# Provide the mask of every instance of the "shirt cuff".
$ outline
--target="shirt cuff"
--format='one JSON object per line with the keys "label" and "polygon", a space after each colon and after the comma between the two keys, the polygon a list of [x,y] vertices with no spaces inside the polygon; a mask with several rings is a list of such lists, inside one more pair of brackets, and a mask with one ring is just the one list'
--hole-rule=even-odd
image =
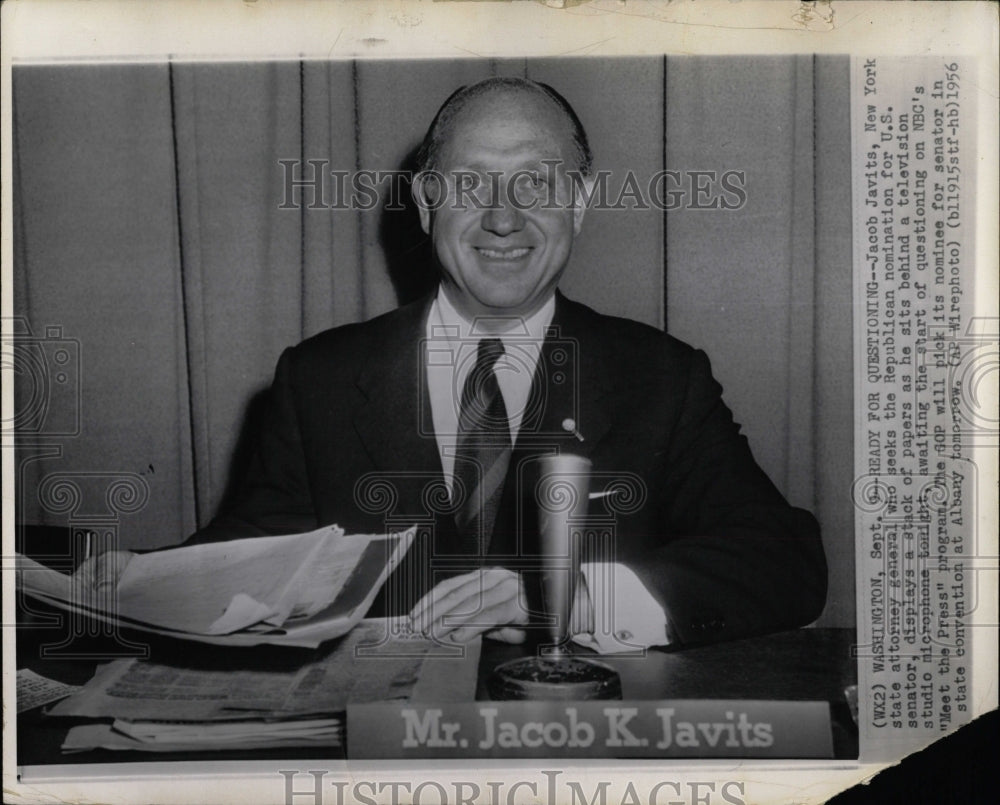
{"label": "shirt cuff", "polygon": [[[573,635],[574,642],[603,654],[634,651],[638,649],[670,644],[668,619],[663,609],[631,569],[621,563],[583,563],[580,570],[589,595],[577,596],[571,623],[578,624],[588,623],[591,628]],[[587,605],[588,596],[592,619],[577,610]]]}

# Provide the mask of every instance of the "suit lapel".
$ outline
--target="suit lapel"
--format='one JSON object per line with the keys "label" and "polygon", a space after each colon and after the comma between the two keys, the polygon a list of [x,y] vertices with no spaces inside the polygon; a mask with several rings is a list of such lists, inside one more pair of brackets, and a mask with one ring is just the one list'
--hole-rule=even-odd
{"label": "suit lapel", "polygon": [[586,309],[557,293],[555,313],[544,343],[534,379],[528,408],[527,427],[522,426],[523,444],[558,450],[588,457],[610,427],[611,421],[608,399],[611,386],[607,371],[607,348],[588,326]]}
{"label": "suit lapel", "polygon": [[384,499],[386,527],[405,527],[418,524],[417,540],[381,590],[372,611],[398,614],[409,610],[440,578],[429,574],[438,572],[436,557],[453,557],[461,551],[453,515],[447,509],[447,498],[426,383],[424,348],[427,319],[433,296],[388,315],[363,358],[366,362],[356,382],[357,401],[353,415],[354,428],[374,468],[373,477],[387,484],[394,494]]}
{"label": "suit lapel", "polygon": [[421,476],[424,483],[434,477],[441,478],[442,470],[434,433],[424,369],[424,342],[431,297],[402,308],[387,320],[375,338],[356,383],[360,397],[354,411],[354,426],[357,434],[377,471],[411,473]]}

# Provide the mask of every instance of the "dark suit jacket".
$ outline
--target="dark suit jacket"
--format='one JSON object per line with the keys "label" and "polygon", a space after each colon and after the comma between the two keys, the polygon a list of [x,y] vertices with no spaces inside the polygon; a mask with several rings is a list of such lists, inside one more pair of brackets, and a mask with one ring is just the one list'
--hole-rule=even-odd
{"label": "dark suit jacket", "polygon": [[[593,461],[593,490],[616,483],[622,493],[591,505],[587,559],[620,561],[631,567],[668,613],[674,638],[684,643],[726,639],[798,626],[813,620],[824,606],[827,570],[816,521],[809,513],[789,506],[756,463],[723,401],[704,354],[649,326],[603,315],[558,294],[552,327],[543,347],[528,406],[514,450],[487,561],[531,572],[537,565],[537,514],[532,477],[538,454],[562,450],[584,454]],[[404,612],[444,576],[467,571],[477,563],[463,552],[447,500],[424,380],[423,344],[430,297],[372,320],[327,331],[285,351],[279,362],[255,456],[236,504],[188,542],[310,530],[335,521],[351,532],[375,533],[419,523],[422,533],[373,606],[373,613]],[[566,418],[574,418],[583,443],[562,427]]]}

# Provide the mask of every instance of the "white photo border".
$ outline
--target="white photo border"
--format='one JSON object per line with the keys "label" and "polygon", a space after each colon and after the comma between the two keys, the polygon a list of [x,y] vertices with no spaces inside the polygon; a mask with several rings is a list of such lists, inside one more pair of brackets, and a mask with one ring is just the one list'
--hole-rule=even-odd
{"label": "white photo border", "polygon": [[[993,50],[997,35],[997,11],[993,3],[793,2],[644,2],[624,0],[507,3],[394,1],[325,3],[224,0],[217,3],[145,0],[88,2],[13,0],[2,5],[2,175],[2,319],[12,318],[11,67],[15,63],[186,60],[499,57],[574,55],[617,56],[671,53],[953,55],[975,59],[979,89],[977,127],[979,169],[976,176],[976,317],[997,318],[997,66]],[[17,780],[15,718],[5,718],[3,785],[10,802],[54,801],[273,802],[285,789],[280,769],[326,769],[344,775],[348,764],[303,760],[251,763],[203,762],[178,774],[173,763],[110,764],[93,770],[71,765],[50,767],[28,785]],[[541,793],[553,769],[580,782],[586,792],[608,779],[607,801],[621,802],[628,780],[647,791],[668,780],[696,801],[698,785],[714,781],[716,802],[726,782],[740,782],[739,796],[749,802],[819,802],[876,772],[887,764],[805,761],[664,763],[655,768],[645,763],[608,761],[599,768],[584,763],[477,763],[480,779],[535,780]],[[377,782],[476,779],[464,763],[349,763],[349,777]],[[979,713],[997,707],[996,632],[984,628],[976,633],[973,700]],[[13,570],[13,455],[3,444],[3,623],[14,610]],[[996,554],[996,456],[992,454],[980,473],[979,534],[991,535]],[[15,652],[3,651],[4,713],[14,714]],[[12,388],[3,382],[3,410],[13,410]],[[4,629],[5,649],[14,639],[13,629]],[[323,801],[338,802],[334,788]],[[995,577],[991,600],[996,607]]]}

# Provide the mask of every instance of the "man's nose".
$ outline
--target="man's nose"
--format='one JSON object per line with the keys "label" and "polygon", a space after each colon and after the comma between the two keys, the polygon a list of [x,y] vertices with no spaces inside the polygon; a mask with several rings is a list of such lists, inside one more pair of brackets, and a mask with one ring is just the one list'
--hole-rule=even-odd
{"label": "man's nose", "polygon": [[481,225],[483,229],[500,236],[505,236],[524,228],[524,219],[522,213],[509,199],[499,199],[483,211]]}

